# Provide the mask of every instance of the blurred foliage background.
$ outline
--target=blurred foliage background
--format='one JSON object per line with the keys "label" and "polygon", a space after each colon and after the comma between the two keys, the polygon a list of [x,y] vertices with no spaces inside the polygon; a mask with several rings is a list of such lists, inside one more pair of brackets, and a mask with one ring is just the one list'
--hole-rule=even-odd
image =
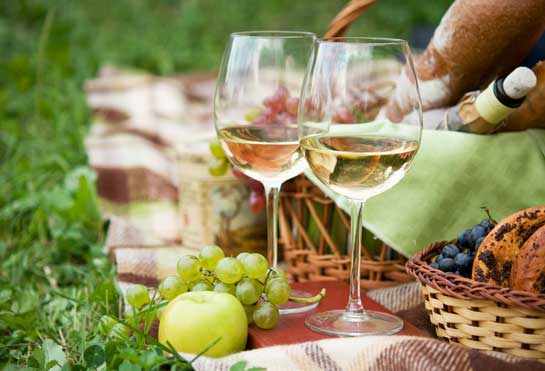
{"label": "blurred foliage background", "polygon": [[[228,34],[235,31],[276,29],[313,31],[321,36],[335,14],[346,4],[346,0],[72,0],[3,0],[0,6],[0,364],[28,364],[47,337],[62,346],[70,362],[80,363],[87,342],[95,340],[94,323],[100,314],[116,310],[117,297],[113,281],[113,271],[101,250],[102,225],[97,208],[93,176],[86,167],[83,139],[90,119],[82,91],[83,81],[94,76],[101,64],[110,63],[132,66],[160,74],[170,74],[182,71],[216,69]],[[449,4],[450,0],[379,0],[350,30],[349,35],[402,37],[411,39],[417,27],[436,25]]]}

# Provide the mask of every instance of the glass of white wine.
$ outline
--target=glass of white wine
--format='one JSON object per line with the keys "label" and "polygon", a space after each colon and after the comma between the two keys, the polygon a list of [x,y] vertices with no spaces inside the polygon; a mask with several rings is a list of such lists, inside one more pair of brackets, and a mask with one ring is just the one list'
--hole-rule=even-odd
{"label": "glass of white wine", "polygon": [[[345,37],[316,40],[314,58],[309,67],[302,92],[298,118],[300,144],[311,171],[309,175],[319,181],[323,188],[348,199],[351,206],[351,267],[349,300],[345,309],[323,312],[309,316],[305,322],[307,327],[317,332],[340,336],[356,336],[394,333],[402,329],[403,323],[399,318],[388,314],[364,310],[360,294],[360,269],[363,207],[366,200],[391,188],[401,180],[411,165],[420,144],[422,127],[421,103],[417,84],[408,83],[417,80],[407,42],[396,39],[358,38]],[[403,104],[407,105],[411,117],[396,117],[396,107],[392,104],[394,94],[398,98],[403,95]]]}
{"label": "glass of white wine", "polygon": [[[277,234],[278,195],[282,184],[287,180],[301,173],[307,165],[299,146],[297,116],[300,94],[309,60],[312,54],[315,34],[306,32],[272,31],[237,32],[231,35],[225,51],[219,72],[214,103],[215,125],[218,138],[228,158],[241,172],[263,184],[266,198],[268,241],[267,255],[270,265],[276,268],[278,259]],[[318,304],[294,304],[287,308],[281,308],[281,313],[295,313],[311,309]],[[296,296],[305,296],[303,292]]]}

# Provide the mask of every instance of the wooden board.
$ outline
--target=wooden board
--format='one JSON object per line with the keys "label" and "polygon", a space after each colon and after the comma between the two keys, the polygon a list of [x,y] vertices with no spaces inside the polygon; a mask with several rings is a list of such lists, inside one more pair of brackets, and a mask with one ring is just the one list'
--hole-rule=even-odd
{"label": "wooden board", "polygon": [[[304,321],[307,316],[314,313],[335,309],[343,309],[346,305],[348,298],[349,284],[342,282],[327,282],[314,282],[298,283],[292,284],[292,288],[306,291],[312,293],[318,293],[322,288],[326,288],[327,292],[326,296],[318,307],[311,311],[299,314],[283,315],[275,328],[271,330],[262,330],[253,325],[249,327],[248,349],[252,349],[283,344],[290,344],[332,338],[332,337],[314,332],[306,328]],[[362,293],[363,304],[366,309],[390,313],[391,312]],[[409,323],[404,320],[404,327],[397,335],[402,335],[425,336],[425,334]]]}

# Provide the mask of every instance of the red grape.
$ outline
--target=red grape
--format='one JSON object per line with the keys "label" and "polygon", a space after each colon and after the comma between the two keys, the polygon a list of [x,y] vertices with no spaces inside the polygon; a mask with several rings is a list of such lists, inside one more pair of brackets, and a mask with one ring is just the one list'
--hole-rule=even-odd
{"label": "red grape", "polygon": [[284,86],[279,86],[273,95],[265,98],[263,102],[264,105],[269,108],[275,113],[284,112],[286,109],[286,101],[289,96],[289,92]]}
{"label": "red grape", "polygon": [[271,108],[267,107],[264,111],[253,120],[253,124],[258,125],[266,125],[272,123],[274,114],[273,110]]}
{"label": "red grape", "polygon": [[242,178],[246,178],[246,175],[239,169],[235,166],[232,166],[232,172],[235,177]]}
{"label": "red grape", "polygon": [[286,101],[290,96],[290,94],[287,88],[283,86],[279,86],[277,89],[277,92],[276,90],[275,95],[277,98],[285,103]]}
{"label": "red grape", "polygon": [[253,191],[263,191],[263,185],[258,181],[251,178],[247,177],[247,179],[245,180],[249,188]]}
{"label": "red grape", "polygon": [[276,114],[275,118],[273,121],[278,124],[283,125],[291,124],[295,122],[294,117],[286,112],[283,112]]}
{"label": "red grape", "polygon": [[299,102],[299,98],[295,97],[291,97],[286,100],[286,111],[291,115],[297,115]]}
{"label": "red grape", "polygon": [[354,116],[347,108],[343,107],[339,107],[335,109],[335,112],[332,118],[333,122],[338,123],[355,123],[356,119]]}
{"label": "red grape", "polygon": [[263,192],[257,192],[253,190],[250,193],[249,198],[250,206],[251,210],[255,213],[257,213],[261,211],[265,208],[266,204],[266,202],[265,197]]}

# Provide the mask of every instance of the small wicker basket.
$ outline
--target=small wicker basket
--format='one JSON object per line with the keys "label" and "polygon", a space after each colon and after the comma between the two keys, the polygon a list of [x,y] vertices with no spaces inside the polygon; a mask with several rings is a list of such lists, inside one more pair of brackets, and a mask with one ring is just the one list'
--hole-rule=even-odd
{"label": "small wicker basket", "polygon": [[439,337],[446,339],[452,343],[459,343],[474,349],[498,351],[545,362],[545,295],[534,294],[474,281],[457,275],[446,273],[430,267],[428,262],[441,251],[442,247],[450,242],[444,241],[432,244],[409,260],[406,265],[407,271],[421,283],[427,311]]}
{"label": "small wicker basket", "polygon": [[[290,278],[295,281],[322,280],[349,280],[350,268],[350,257],[347,253],[346,240],[350,226],[348,216],[329,198],[310,181],[302,175],[284,186],[281,195],[279,214],[280,243]],[[383,243],[378,243],[373,246],[366,245],[364,240],[362,244],[361,273],[361,284],[363,288],[368,289],[391,286],[412,280],[411,276],[406,273],[404,266],[406,259]]]}

